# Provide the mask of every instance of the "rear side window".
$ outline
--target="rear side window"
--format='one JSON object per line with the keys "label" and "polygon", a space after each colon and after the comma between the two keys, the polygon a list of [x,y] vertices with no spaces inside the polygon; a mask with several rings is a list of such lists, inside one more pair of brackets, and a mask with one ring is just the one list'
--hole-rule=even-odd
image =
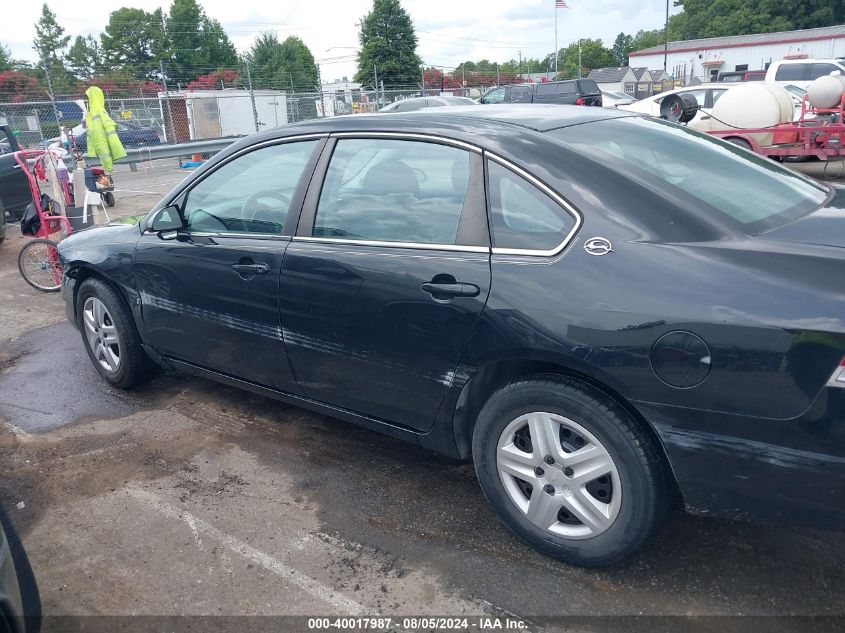
{"label": "rear side window", "polygon": [[494,247],[499,248],[539,251],[553,250],[563,242],[576,225],[575,218],[541,190],[517,174],[493,161],[488,161],[488,169],[490,204],[490,210]]}
{"label": "rear side window", "polygon": [[509,100],[513,102],[531,102],[531,88],[527,86],[512,86],[510,90]]}
{"label": "rear side window", "polygon": [[797,64],[783,64],[779,66],[776,72],[775,80],[780,81],[789,81],[791,80],[804,81],[809,64]]}
{"label": "rear side window", "polygon": [[601,92],[594,80],[579,80],[580,90],[581,94],[595,94]]}
{"label": "rear side window", "polygon": [[313,231],[313,236],[351,240],[453,245],[457,243],[457,234],[469,183],[470,164],[469,153],[461,149],[427,142],[381,139],[341,139],[335,147],[320,196]]}
{"label": "rear side window", "polygon": [[560,94],[575,94],[576,90],[576,86],[575,82],[564,82],[557,84],[557,92]]}
{"label": "rear side window", "polygon": [[694,130],[651,118],[627,117],[579,125],[548,132],[573,150],[630,178],[635,179],[696,213],[703,212],[728,220],[752,234],[770,229],[815,210],[827,199],[828,192],[826,188],[768,159],[736,148],[730,144]]}
{"label": "rear side window", "polygon": [[551,94],[555,94],[555,84],[547,83],[542,83],[536,86],[536,93],[538,96]]}

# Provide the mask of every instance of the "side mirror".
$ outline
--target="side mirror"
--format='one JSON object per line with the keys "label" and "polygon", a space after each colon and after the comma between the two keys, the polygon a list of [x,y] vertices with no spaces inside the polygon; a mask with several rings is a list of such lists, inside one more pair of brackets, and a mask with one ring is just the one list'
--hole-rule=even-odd
{"label": "side mirror", "polygon": [[149,229],[160,234],[167,232],[172,232],[183,228],[183,222],[179,210],[174,204],[158,211],[152,219],[149,225]]}

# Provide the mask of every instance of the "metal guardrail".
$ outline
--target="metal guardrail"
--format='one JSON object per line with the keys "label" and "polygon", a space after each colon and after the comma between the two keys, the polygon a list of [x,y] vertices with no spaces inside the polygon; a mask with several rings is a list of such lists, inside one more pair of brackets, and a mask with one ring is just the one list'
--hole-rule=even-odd
{"label": "metal guardrail", "polygon": [[[126,148],[127,157],[120,159],[119,164],[128,164],[132,165],[136,163],[162,159],[185,157],[195,154],[215,154],[239,139],[241,137],[231,137],[218,139],[195,141],[170,145],[160,145],[138,148]],[[86,164],[92,166],[101,164],[98,158],[85,156]]]}

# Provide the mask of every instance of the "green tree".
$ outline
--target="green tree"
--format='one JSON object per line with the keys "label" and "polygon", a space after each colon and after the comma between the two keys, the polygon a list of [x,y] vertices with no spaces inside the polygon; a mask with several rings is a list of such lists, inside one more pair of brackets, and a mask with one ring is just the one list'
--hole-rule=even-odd
{"label": "green tree", "polygon": [[364,17],[359,37],[361,48],[358,57],[358,70],[355,76],[355,81],[370,85],[374,83],[374,68],[386,87],[410,86],[419,84],[421,80],[421,58],[416,54],[417,40],[411,19],[398,0],[374,0],[372,10]]}
{"label": "green tree", "polygon": [[65,30],[57,21],[55,14],[49,8],[45,2],[42,6],[41,16],[35,26],[36,36],[33,42],[33,48],[38,54],[41,61],[51,66],[60,66],[64,51],[70,40],[70,35],[65,35]]}
{"label": "green tree", "polygon": [[675,5],[683,7],[683,12],[670,18],[670,36],[686,39],[712,37],[812,28],[845,23],[845,0],[802,0],[798,2],[791,0],[675,0]]}
{"label": "green tree", "polygon": [[615,63],[619,66],[627,66],[629,53],[633,50],[634,41],[634,37],[623,32],[620,32],[616,38],[612,47],[612,52]]}
{"label": "green tree", "polygon": [[102,68],[102,52],[99,42],[89,34],[86,38],[78,34],[66,55],[67,67],[78,79],[88,79],[101,72]]}
{"label": "green tree", "polygon": [[315,89],[319,82],[318,71],[313,55],[299,37],[291,36],[280,43],[275,33],[263,33],[256,40],[247,57],[254,88],[291,89],[295,91],[310,91]]}
{"label": "green tree", "polygon": [[11,51],[8,47],[1,43],[0,44],[0,72],[13,69],[15,65],[15,61],[12,57]]}
{"label": "green tree", "polygon": [[161,8],[151,13],[140,9],[123,7],[111,13],[105,31],[101,35],[103,65],[111,72],[123,71],[137,78],[153,79],[159,76],[159,62],[167,56],[167,42],[162,24],[163,16]]}
{"label": "green tree", "polygon": [[205,16],[202,25],[204,58],[203,63],[210,68],[218,69],[230,69],[236,67],[238,63],[238,55],[236,49],[218,20]]}
{"label": "green tree", "polygon": [[234,67],[237,63],[237,52],[219,21],[207,16],[196,0],[173,0],[166,22],[166,30],[170,43],[171,58],[167,66],[168,78],[179,83],[186,83],[215,70]]}
{"label": "green tree", "polygon": [[[592,69],[612,66],[614,62],[613,52],[604,46],[600,39],[582,39],[580,44],[581,52],[581,75],[586,76]],[[558,68],[560,78],[575,78],[579,76],[578,62],[579,58],[579,43],[576,41],[559,51]]]}

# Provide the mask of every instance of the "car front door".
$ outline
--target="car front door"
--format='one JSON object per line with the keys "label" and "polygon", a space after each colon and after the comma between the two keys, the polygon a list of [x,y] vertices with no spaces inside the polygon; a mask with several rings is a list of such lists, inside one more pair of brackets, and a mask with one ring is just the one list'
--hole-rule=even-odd
{"label": "car front door", "polygon": [[280,270],[293,227],[284,225],[289,217],[294,224],[323,140],[313,138],[274,143],[250,149],[217,167],[178,196],[176,205],[184,227],[176,232],[143,235],[137,244],[134,263],[135,281],[140,298],[145,342],[164,356],[272,388],[298,393],[285,354],[278,315]]}
{"label": "car front door", "polygon": [[11,130],[5,126],[0,126],[0,167],[0,212],[4,213],[8,212],[12,221],[18,220],[26,207],[33,199],[28,180],[13,153],[18,150],[17,140],[11,136]]}
{"label": "car front door", "polygon": [[464,349],[484,307],[490,286],[489,237],[484,198],[483,167],[480,153],[443,141],[370,136],[357,138],[344,136],[324,152],[307,196],[297,234],[287,252],[281,282],[281,314],[286,347],[297,382],[307,396],[332,405],[417,430],[429,430],[441,402],[454,377]]}

